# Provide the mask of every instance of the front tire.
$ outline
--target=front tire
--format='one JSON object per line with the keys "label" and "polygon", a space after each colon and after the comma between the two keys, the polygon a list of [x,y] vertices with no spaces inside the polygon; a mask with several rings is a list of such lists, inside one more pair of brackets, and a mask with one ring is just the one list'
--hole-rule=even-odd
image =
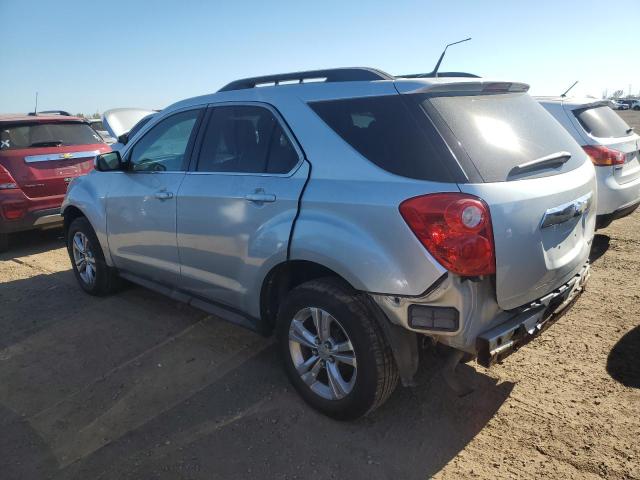
{"label": "front tire", "polygon": [[80,216],[72,222],[67,232],[67,248],[74,273],[79,284],[84,291],[92,295],[105,295],[114,291],[118,284],[118,277],[116,271],[108,266],[105,261],[103,252],[94,230],[86,218]]}
{"label": "front tire", "polygon": [[279,347],[288,377],[298,392],[307,403],[324,414],[340,420],[354,419],[370,413],[384,403],[395,389],[398,379],[398,374],[391,350],[373,314],[355,291],[339,281],[329,278],[305,283],[292,290],[285,299],[278,312],[277,334]]}

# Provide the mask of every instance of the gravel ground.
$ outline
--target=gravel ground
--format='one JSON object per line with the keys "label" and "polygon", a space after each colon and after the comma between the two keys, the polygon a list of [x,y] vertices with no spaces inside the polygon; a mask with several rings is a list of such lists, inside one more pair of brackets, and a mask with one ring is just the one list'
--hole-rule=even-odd
{"label": "gravel ground", "polygon": [[[640,212],[598,232],[593,251],[593,270],[587,291],[573,308],[540,337],[491,370],[464,364],[459,373],[475,390],[464,398],[458,398],[441,382],[439,357],[426,351],[416,389],[399,388],[387,404],[370,417],[349,424],[332,421],[307,408],[287,384],[271,341],[138,287],[130,287],[116,295],[98,299],[83,294],[76,285],[58,232],[20,235],[14,239],[15,249],[0,256],[0,477],[4,479],[76,478],[81,479],[136,479],[365,478],[369,479],[480,478],[640,478],[640,289]],[[622,113],[640,132],[640,113]]]}

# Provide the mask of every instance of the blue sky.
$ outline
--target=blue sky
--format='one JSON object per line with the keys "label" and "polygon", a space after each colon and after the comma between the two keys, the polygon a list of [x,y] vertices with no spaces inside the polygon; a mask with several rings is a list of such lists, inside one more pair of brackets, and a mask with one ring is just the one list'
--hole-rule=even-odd
{"label": "blue sky", "polygon": [[0,112],[23,112],[33,109],[35,91],[39,91],[39,109],[58,108],[87,113],[125,106],[161,108],[180,99],[214,91],[231,80],[247,76],[339,66],[374,66],[393,74],[430,71],[445,44],[471,35],[473,41],[449,49],[441,69],[470,71],[483,76],[528,82],[534,94],[559,94],[577,79],[576,93],[600,96],[604,89],[640,92],[640,1],[538,0],[534,2],[477,0],[421,1],[406,0],[354,2],[326,0],[320,2],[296,1],[174,1],[0,0]]}

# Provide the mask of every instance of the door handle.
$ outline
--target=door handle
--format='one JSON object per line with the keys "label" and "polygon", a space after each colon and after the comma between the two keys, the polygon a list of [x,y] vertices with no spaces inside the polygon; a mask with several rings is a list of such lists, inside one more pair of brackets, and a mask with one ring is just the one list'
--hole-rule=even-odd
{"label": "door handle", "polygon": [[244,197],[247,201],[259,203],[271,202],[275,202],[276,198],[277,197],[273,194],[259,193],[255,193],[251,194],[248,194]]}
{"label": "door handle", "polygon": [[155,193],[155,198],[161,200],[165,200],[173,198],[173,193],[171,192],[164,191],[160,191]]}

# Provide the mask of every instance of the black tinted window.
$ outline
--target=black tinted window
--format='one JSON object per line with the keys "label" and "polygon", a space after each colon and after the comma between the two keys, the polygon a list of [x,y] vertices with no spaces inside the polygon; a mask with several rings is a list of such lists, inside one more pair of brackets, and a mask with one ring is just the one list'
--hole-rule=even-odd
{"label": "black tinted window", "polygon": [[310,103],[310,107],[341,137],[363,156],[378,166],[389,172],[411,178],[439,181],[450,181],[451,177],[443,167],[439,158],[441,154],[430,140],[426,127],[417,123],[419,119],[415,117],[399,95],[361,98],[316,102]]}
{"label": "black tinted window", "polygon": [[506,94],[473,95],[438,97],[424,100],[424,105],[427,110],[433,104],[485,182],[498,182],[522,178],[523,173],[514,167],[560,152],[568,152],[572,155],[571,159],[558,168],[544,168],[525,171],[527,177],[552,175],[573,169],[582,164],[586,157],[571,136],[531,97],[525,93],[510,93]]}
{"label": "black tinted window", "polygon": [[190,110],[173,115],[161,121],[150,129],[134,146],[129,160],[134,171],[180,171],[184,169],[184,158],[191,135],[200,110]]}
{"label": "black tinted window", "polygon": [[84,145],[102,143],[102,138],[87,124],[76,122],[56,122],[54,123],[20,124],[6,125],[0,126],[0,150],[27,148],[47,147],[69,145]]}
{"label": "black tinted window", "polygon": [[623,137],[631,134],[629,125],[614,111],[608,106],[598,106],[598,107],[575,111],[575,114],[583,128],[590,134],[596,137],[604,138],[613,137]]}
{"label": "black tinted window", "polygon": [[197,170],[207,172],[270,173],[287,173],[298,163],[298,155],[272,112],[265,108],[250,106],[215,107],[207,127],[200,152]]}

